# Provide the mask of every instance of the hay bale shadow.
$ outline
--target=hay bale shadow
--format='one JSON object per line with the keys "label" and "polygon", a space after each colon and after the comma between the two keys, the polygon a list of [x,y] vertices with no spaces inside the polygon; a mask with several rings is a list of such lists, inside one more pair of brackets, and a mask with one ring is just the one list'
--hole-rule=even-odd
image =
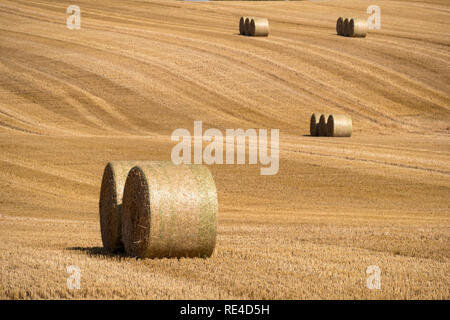
{"label": "hay bale shadow", "polygon": [[[182,258],[178,257],[171,257],[149,258],[142,258],[130,255],[125,252],[124,248],[111,252],[102,247],[69,247],[64,250],[74,251],[78,251],[92,257],[102,257],[115,258],[121,260],[125,258],[132,258],[138,260],[148,260],[146,259],[155,260],[170,259],[179,261]],[[189,257],[192,258],[196,258],[206,260],[210,257],[204,255],[196,257]],[[187,257],[182,257],[185,258]]]}
{"label": "hay bale shadow", "polygon": [[102,247],[68,247],[70,248],[66,248],[66,250],[74,251],[78,251],[94,257],[96,256],[109,257],[116,257],[123,258],[127,257],[127,256],[123,248],[117,250],[113,252],[109,251]]}

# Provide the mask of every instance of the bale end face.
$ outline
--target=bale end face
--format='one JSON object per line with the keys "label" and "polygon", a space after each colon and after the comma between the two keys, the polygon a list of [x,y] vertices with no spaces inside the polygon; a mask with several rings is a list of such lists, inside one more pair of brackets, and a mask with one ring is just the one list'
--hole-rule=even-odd
{"label": "bale end face", "polygon": [[239,23],[239,31],[240,35],[246,35],[245,22],[245,21],[247,17],[241,17]]}
{"label": "bale end face", "polygon": [[124,247],[122,240],[122,206],[123,194],[125,183],[129,170],[136,165],[145,162],[139,161],[110,161],[105,167],[102,180],[99,203],[99,210],[101,235],[104,248],[109,252],[122,251]]}
{"label": "bale end face", "polygon": [[107,164],[104,170],[100,193],[99,208],[101,235],[104,248],[111,252],[123,250],[123,244],[121,238],[121,219],[123,191],[128,171],[137,163],[133,161],[112,161]]}
{"label": "bale end face", "polygon": [[99,207],[100,221],[101,235],[103,246],[108,252],[113,252],[123,247],[121,240],[120,218],[121,204],[118,203],[117,199],[118,197],[116,187],[116,180],[113,167],[111,163],[108,163],[104,170],[101,187],[100,194]]}
{"label": "bale end face", "polygon": [[139,257],[144,257],[146,253],[147,243],[149,238],[150,226],[150,198],[147,181],[144,173],[138,167],[134,167],[130,171],[128,175],[124,191],[124,200],[122,212],[122,237],[125,249],[129,255]]}
{"label": "bale end face", "polygon": [[349,32],[349,22],[350,22],[348,18],[345,18],[343,22],[342,29],[341,28],[342,32],[342,35],[348,37],[350,33]]}
{"label": "bale end face", "polygon": [[336,25],[336,31],[338,35],[343,35],[343,29],[342,31],[344,19],[343,17],[339,17],[337,20]]}
{"label": "bale end face", "polygon": [[122,231],[125,248],[128,254],[142,258],[189,257],[210,257],[214,251],[216,235],[218,206],[215,185],[211,174],[205,166],[193,165],[186,165],[176,166],[169,162],[162,162],[155,164],[137,166],[130,170],[125,187],[123,205],[123,216]]}
{"label": "bale end face", "polygon": [[311,116],[310,123],[310,135],[313,136],[318,136],[318,128],[320,116],[321,115],[317,113],[313,113]]}
{"label": "bale end face", "polygon": [[322,114],[320,117],[319,123],[318,126],[318,135],[321,136],[327,136],[327,128],[328,114]]}
{"label": "bale end face", "polygon": [[245,35],[250,36],[251,34],[250,30],[250,26],[252,18],[253,17],[246,17],[245,20],[244,29],[244,33]]}

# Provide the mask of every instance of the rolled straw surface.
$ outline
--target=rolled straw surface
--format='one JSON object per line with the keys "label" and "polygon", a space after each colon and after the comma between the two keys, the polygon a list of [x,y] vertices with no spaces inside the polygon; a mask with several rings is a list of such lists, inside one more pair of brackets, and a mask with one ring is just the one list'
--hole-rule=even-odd
{"label": "rolled straw surface", "polygon": [[318,136],[318,127],[320,118],[320,114],[316,113],[313,113],[311,116],[310,123],[310,135],[313,136]]}
{"label": "rolled straw surface", "polygon": [[356,19],[352,18],[349,20],[348,29],[348,35],[351,37],[366,37],[366,36],[368,29],[368,24],[367,20],[363,19]]}
{"label": "rolled straw surface", "polygon": [[123,203],[123,219],[122,228],[123,240],[126,252],[132,256],[153,258],[174,257],[210,257],[214,250],[216,237],[218,205],[216,189],[212,175],[206,166],[198,165],[174,165],[170,162],[155,162],[150,164],[140,165],[132,168],[126,180]]}
{"label": "rolled straw surface", "polygon": [[268,36],[269,32],[269,23],[268,19],[264,18],[252,18],[250,24],[250,35],[253,36]]}
{"label": "rolled straw surface", "polygon": [[327,126],[327,136],[334,137],[350,137],[352,133],[352,120],[350,116],[346,115],[331,115],[328,117]]}
{"label": "rolled straw surface", "polygon": [[121,239],[121,218],[122,200],[125,183],[129,170],[134,166],[140,162],[136,161],[112,161],[107,164],[104,170],[101,187],[99,205],[101,235],[104,248],[111,252],[121,249],[123,246]]}
{"label": "rolled straw surface", "polygon": [[337,20],[336,25],[336,31],[338,35],[342,35],[342,31],[344,19],[343,17],[339,17]]}
{"label": "rolled straw surface", "polygon": [[320,117],[319,123],[318,126],[318,135],[321,136],[327,136],[327,128],[328,114],[322,114]]}

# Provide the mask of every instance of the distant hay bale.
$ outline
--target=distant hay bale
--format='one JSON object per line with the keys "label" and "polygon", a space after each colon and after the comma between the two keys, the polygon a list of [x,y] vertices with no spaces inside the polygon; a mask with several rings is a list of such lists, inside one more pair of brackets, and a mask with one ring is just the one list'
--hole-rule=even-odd
{"label": "distant hay bale", "polygon": [[149,164],[139,165],[131,169],[126,181],[123,200],[123,219],[122,228],[123,240],[126,252],[131,255],[143,258],[186,257],[209,257],[214,251],[216,236],[218,205],[216,189],[212,175],[206,166],[198,165],[174,165],[170,162],[154,162]]}
{"label": "distant hay bale", "polygon": [[327,126],[327,136],[334,137],[350,137],[352,133],[352,120],[350,116],[346,115],[331,115],[328,117]]}
{"label": "distant hay bale", "polygon": [[366,37],[366,36],[368,29],[368,24],[367,20],[363,19],[358,19],[352,18],[349,20],[348,27],[348,36],[353,37]]}
{"label": "distant hay bale", "polygon": [[250,32],[250,28],[251,20],[254,18],[252,17],[246,17],[245,20],[245,26],[244,31],[245,29],[245,35],[249,36],[251,35]]}
{"label": "distant hay bale", "polygon": [[123,245],[121,238],[121,220],[122,200],[125,183],[129,170],[139,162],[133,161],[114,161],[107,164],[104,170],[101,187],[99,205],[100,222],[102,242],[105,249],[112,252],[122,249]]}
{"label": "distant hay bale", "polygon": [[347,18],[345,18],[343,22],[342,31],[342,35],[348,37],[349,35],[349,19]]}
{"label": "distant hay bale", "polygon": [[242,16],[240,19],[239,24],[239,29],[240,35],[246,35],[245,22],[247,17]]}
{"label": "distant hay bale", "polygon": [[322,114],[320,117],[318,127],[318,135],[321,136],[327,136],[327,128],[328,114]]}
{"label": "distant hay bale", "polygon": [[343,17],[339,17],[337,20],[336,25],[336,31],[338,35],[342,35],[343,31],[343,29],[342,31],[344,19]]}
{"label": "distant hay bale", "polygon": [[313,136],[318,136],[318,128],[320,116],[321,115],[317,113],[313,113],[311,116],[310,123],[310,135]]}
{"label": "distant hay bale", "polygon": [[268,19],[264,18],[252,18],[250,24],[250,35],[253,36],[268,36],[269,34],[269,23]]}

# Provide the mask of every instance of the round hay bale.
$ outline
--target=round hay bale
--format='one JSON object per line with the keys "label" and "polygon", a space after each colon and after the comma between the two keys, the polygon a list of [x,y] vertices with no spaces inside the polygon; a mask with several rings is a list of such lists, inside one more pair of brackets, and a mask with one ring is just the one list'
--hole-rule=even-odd
{"label": "round hay bale", "polygon": [[242,16],[240,19],[239,24],[239,31],[240,35],[246,35],[245,28],[245,22],[247,17]]}
{"label": "round hay bale", "polygon": [[336,25],[336,31],[338,35],[342,35],[343,31],[343,29],[342,31],[344,19],[343,17],[339,17],[337,20]]}
{"label": "round hay bale", "polygon": [[328,117],[327,126],[327,136],[334,137],[350,137],[352,133],[352,119],[350,116],[346,115],[331,115]]}
{"label": "round hay bale", "polygon": [[342,29],[342,34],[343,36],[347,36],[348,38],[349,34],[349,19],[347,18],[345,18],[343,22],[342,28],[341,31]]}
{"label": "round hay bale", "polygon": [[209,257],[213,253],[216,239],[218,204],[216,189],[212,175],[206,166],[200,165],[174,165],[170,162],[155,162],[150,164],[138,165],[131,169],[126,181],[123,200],[123,217],[122,228],[123,240],[126,252],[130,255],[142,258],[187,257]]}
{"label": "round hay bale", "polygon": [[327,114],[322,114],[320,117],[318,127],[318,135],[321,136],[327,136],[327,123],[329,115]]}
{"label": "round hay bale", "polygon": [[104,248],[109,251],[112,252],[122,249],[123,245],[121,237],[121,215],[123,194],[125,183],[129,170],[137,164],[137,161],[114,161],[108,163],[104,170],[101,187],[99,203],[99,209],[101,233],[102,240]]}
{"label": "round hay bale", "polygon": [[368,24],[367,20],[361,19],[356,19],[352,18],[349,20],[348,29],[348,35],[351,37],[366,37],[366,36],[368,29]]}
{"label": "round hay bale", "polygon": [[251,20],[254,18],[252,17],[246,17],[245,20],[245,25],[244,32],[245,30],[245,35],[249,36],[251,35],[250,32],[250,28]]}
{"label": "round hay bale", "polygon": [[321,115],[317,113],[313,113],[311,116],[310,123],[310,135],[313,136],[318,136],[318,128],[320,116]]}
{"label": "round hay bale", "polygon": [[268,19],[264,18],[252,18],[250,24],[250,35],[253,36],[268,36],[269,32],[269,23]]}

